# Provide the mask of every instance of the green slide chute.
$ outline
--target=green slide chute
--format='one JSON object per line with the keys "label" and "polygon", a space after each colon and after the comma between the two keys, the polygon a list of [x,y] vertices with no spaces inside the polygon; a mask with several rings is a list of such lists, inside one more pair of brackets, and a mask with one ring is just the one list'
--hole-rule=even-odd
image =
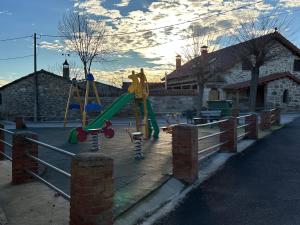
{"label": "green slide chute", "polygon": [[[147,103],[148,117],[150,121],[149,128],[152,128],[154,132],[153,135],[154,138],[158,138],[159,136],[159,127],[156,120],[155,113],[154,114],[152,107],[151,102],[148,97],[147,99]],[[151,132],[148,133],[151,134]]]}
{"label": "green slide chute", "polygon": [[[87,125],[84,129],[89,130],[87,129],[92,129],[101,128],[104,124],[106,120],[109,120],[128,103],[134,100],[135,95],[131,93],[125,93],[118,98],[108,107],[94,120]],[[77,133],[76,129],[74,129],[70,132],[69,141],[69,142],[75,144],[78,142],[77,137]]]}

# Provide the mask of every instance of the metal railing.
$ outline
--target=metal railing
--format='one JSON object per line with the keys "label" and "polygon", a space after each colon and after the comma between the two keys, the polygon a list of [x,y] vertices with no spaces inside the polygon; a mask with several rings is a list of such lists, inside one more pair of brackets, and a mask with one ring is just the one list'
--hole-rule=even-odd
{"label": "metal railing", "polygon": [[[12,153],[12,149],[13,145],[12,144],[7,142],[7,141],[0,139],[0,143],[1,142],[6,146],[10,148],[10,149]],[[1,156],[2,155],[9,160],[12,161],[12,157],[7,154],[3,151],[4,152],[0,151]],[[12,135],[15,133],[13,132],[3,128],[0,128],[0,130],[4,132],[5,133],[10,134],[8,135]]]}
{"label": "metal railing", "polygon": [[198,124],[196,125],[199,129],[199,127],[203,127],[212,125],[221,123],[226,121],[229,119],[222,119],[224,120],[214,121],[216,122],[211,122],[203,124]]}
{"label": "metal railing", "polygon": [[[198,150],[198,154],[201,154],[217,148],[220,147],[228,142],[227,140],[226,142],[222,142],[211,146],[203,149]],[[207,139],[223,134],[229,131],[227,130],[222,131],[217,132],[207,135],[203,136],[198,138],[198,142]],[[206,123],[205,124],[201,124],[195,125],[198,127],[196,128],[201,128],[214,125],[217,124],[219,124],[223,122],[225,122],[229,119],[223,119],[218,121]]]}
{"label": "metal railing", "polygon": [[271,114],[271,123],[270,121],[271,125],[275,124],[278,119],[277,117],[278,117],[277,113],[277,109],[272,109],[270,110]]}
{"label": "metal railing", "polygon": [[[237,136],[237,141],[240,141],[241,140],[249,134],[251,132],[245,132]],[[253,124],[254,123],[244,123],[246,124],[239,125],[235,128],[238,130],[239,129],[245,128]],[[244,118],[244,119],[252,115],[250,114],[246,114],[248,115],[238,116],[237,118],[238,120]]]}
{"label": "metal railing", "polygon": [[[69,152],[62,149],[42,142],[28,137],[25,137],[25,141],[26,140],[30,142],[54,151],[69,157],[73,157],[76,155],[73,153]],[[71,174],[47,162],[27,152],[25,154],[31,159],[47,167],[68,178],[71,178]],[[70,196],[62,190],[49,182],[36,173],[27,169],[25,169],[26,172],[40,181],[45,184],[52,189],[68,200],[70,200]],[[0,139],[0,143],[1,142],[12,149],[13,145],[4,140]],[[12,135],[14,134],[14,132],[1,128],[0,127],[0,131]],[[0,151],[0,152],[3,156],[11,161],[14,159],[5,153]]]}
{"label": "metal railing", "polygon": [[[41,159],[26,152],[26,155],[33,160],[47,167],[68,178],[71,178],[71,174],[47,162]],[[57,192],[66,199],[69,200],[70,200],[70,196],[62,190],[49,182],[41,177],[39,174],[35,173],[34,172],[27,169],[25,171],[40,181],[45,184],[52,189]],[[26,140],[36,144],[42,146],[46,148],[57,152],[66,156],[71,157],[71,158],[75,156],[75,154],[64,150],[57,147],[53,146],[50,145],[34,139],[26,137]]]}

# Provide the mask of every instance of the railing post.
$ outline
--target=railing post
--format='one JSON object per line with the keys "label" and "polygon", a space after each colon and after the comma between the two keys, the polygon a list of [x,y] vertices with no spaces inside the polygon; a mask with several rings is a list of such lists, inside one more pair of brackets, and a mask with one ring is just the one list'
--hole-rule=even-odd
{"label": "railing post", "polygon": [[220,123],[220,132],[225,131],[224,133],[220,134],[220,140],[221,144],[223,141],[225,144],[220,147],[220,151],[223,152],[236,152],[237,150],[237,118],[233,117],[230,117],[229,119],[225,121]]}
{"label": "railing post", "polygon": [[238,117],[240,112],[240,109],[238,108],[232,108],[231,115],[233,117]]}
{"label": "railing post", "polygon": [[198,129],[195,125],[181,124],[174,126],[172,133],[172,150],[173,176],[182,181],[190,184],[194,182],[198,177]]}
{"label": "railing post", "polygon": [[275,119],[274,125],[280,125],[281,123],[281,112],[280,108],[276,108],[274,111]]}
{"label": "railing post", "polygon": [[21,131],[13,134],[12,145],[13,143],[12,152],[12,183],[15,184],[20,184],[29,181],[33,179],[33,177],[26,172],[26,168],[27,169],[35,173],[39,172],[38,171],[38,163],[27,156],[26,153],[28,153],[32,155],[37,157],[38,155],[38,148],[37,144],[31,142],[25,139],[27,137],[37,140],[37,134],[36,134],[32,132],[25,131]]}
{"label": "railing post", "polygon": [[245,132],[247,133],[245,137],[251,139],[257,139],[258,137],[258,118],[256,114],[252,114],[249,116],[245,117],[245,123],[250,125],[245,127]]}
{"label": "railing post", "polygon": [[264,110],[266,111],[262,111],[260,115],[261,116],[260,121],[260,129],[264,130],[266,129],[270,129],[271,127],[271,122],[272,112],[269,110]]}
{"label": "railing post", "polygon": [[22,129],[26,128],[24,121],[24,118],[20,116],[16,117],[15,118],[16,129]]}
{"label": "railing post", "polygon": [[[4,153],[5,151],[5,147],[4,143],[0,141],[0,152]],[[3,130],[0,130],[0,139],[4,141],[5,137],[5,135]],[[0,156],[0,160],[3,160],[5,158],[1,153]],[[0,124],[0,128],[4,129],[4,125],[2,124]]]}
{"label": "railing post", "polygon": [[95,152],[90,152],[86,153],[82,153],[75,156],[72,160],[71,183],[70,215],[70,225],[113,225],[113,197],[114,193],[113,186],[113,159],[105,156],[101,153]]}

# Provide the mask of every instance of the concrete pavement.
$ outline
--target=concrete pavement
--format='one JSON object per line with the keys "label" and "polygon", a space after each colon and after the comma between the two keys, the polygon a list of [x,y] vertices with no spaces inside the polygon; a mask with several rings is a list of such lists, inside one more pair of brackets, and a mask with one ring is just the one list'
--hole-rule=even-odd
{"label": "concrete pavement", "polygon": [[260,140],[252,146],[248,148],[246,153],[243,153],[232,158],[221,171],[189,194],[189,195],[180,206],[166,216],[155,223],[155,225],[229,225],[271,225],[293,225],[300,224],[300,165],[300,119],[298,119],[283,128]]}

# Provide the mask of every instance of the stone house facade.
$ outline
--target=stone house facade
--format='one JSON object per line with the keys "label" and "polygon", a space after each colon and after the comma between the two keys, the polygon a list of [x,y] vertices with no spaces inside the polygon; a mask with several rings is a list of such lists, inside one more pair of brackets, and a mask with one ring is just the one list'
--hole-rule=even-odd
{"label": "stone house facade", "polygon": [[[37,88],[38,86],[37,102],[38,120],[62,120],[64,116],[66,104],[68,98],[71,81],[68,79],[58,75],[43,70],[37,71]],[[29,120],[33,120],[34,116],[35,88],[35,73],[30,74],[5,85],[0,88],[0,113],[1,119],[7,119],[11,120],[18,116],[22,116]],[[97,82],[96,85],[102,100],[103,105],[110,104],[114,98],[122,93],[122,89]],[[80,117],[78,111],[71,111],[69,117],[71,119],[79,119]],[[80,91],[83,99],[84,93],[84,85],[82,85]],[[94,100],[92,95],[90,101]]]}
{"label": "stone house facade", "polygon": [[[237,56],[242,44],[232,46],[210,53],[202,52],[202,55],[192,60],[181,66],[180,59],[178,56],[176,61],[177,69],[165,77],[168,89],[193,89],[197,90],[197,83],[190,75],[189,70],[197,60],[201,60],[201,57],[206,57],[210,60],[215,59],[215,75],[206,84],[204,91],[204,103],[208,100],[221,100],[228,99],[233,100],[236,105],[246,109],[249,101],[249,95],[251,72]],[[268,41],[272,42],[271,48],[267,56],[272,56],[270,60],[260,67],[260,78],[271,76],[258,85],[257,102],[257,108],[260,109],[274,107],[279,107],[291,110],[300,110],[300,102],[300,50],[278,32],[275,32],[259,38],[268,38]]]}

